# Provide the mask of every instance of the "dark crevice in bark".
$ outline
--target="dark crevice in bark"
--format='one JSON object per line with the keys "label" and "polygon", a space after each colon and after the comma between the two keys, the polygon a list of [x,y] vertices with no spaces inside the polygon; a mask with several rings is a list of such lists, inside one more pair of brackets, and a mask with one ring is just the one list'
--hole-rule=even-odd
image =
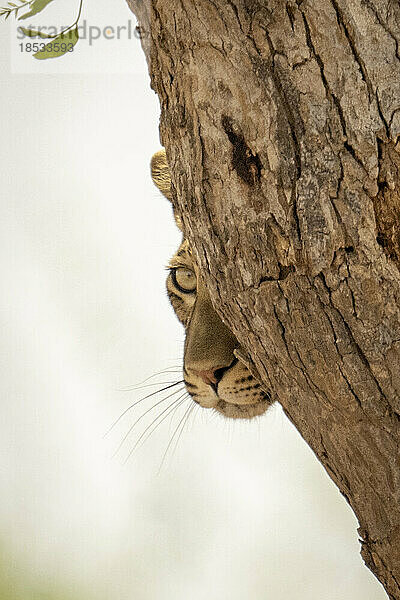
{"label": "dark crevice in bark", "polygon": [[369,99],[370,101],[373,96],[373,87],[368,75],[367,70],[365,64],[358,51],[355,42],[354,37],[350,31],[349,25],[345,23],[344,16],[339,7],[337,0],[330,0],[335,10],[338,24],[342,29],[345,35],[350,47],[352,53],[355,60],[358,65],[362,78],[365,82],[367,87]]}
{"label": "dark crevice in bark", "polygon": [[376,90],[376,95],[375,93],[378,112],[379,115],[385,128],[387,138],[390,139],[390,126],[387,122],[383,114],[382,108],[380,102],[378,90]]}
{"label": "dark crevice in bark", "polygon": [[240,19],[240,18],[237,7],[234,3],[229,0],[227,0],[229,5],[232,9],[235,15],[237,22],[242,33],[244,33]]}
{"label": "dark crevice in bark", "polygon": [[349,284],[348,287],[350,294],[352,305],[352,316],[356,318],[358,318],[357,312],[355,299],[353,290],[351,288]]}
{"label": "dark crevice in bark", "polygon": [[339,317],[348,335],[348,337],[354,345],[360,359],[375,385],[381,397],[381,400],[387,404],[386,397],[377,379],[372,370],[368,360],[363,351],[357,342],[349,325],[337,306],[335,305],[333,301],[330,287],[327,284],[324,274],[320,273],[318,276],[321,280],[329,296],[332,308],[333,308]]}
{"label": "dark crevice in bark", "polygon": [[383,141],[377,137],[379,176],[378,177],[378,194],[373,199],[373,203],[377,229],[376,234],[377,243],[382,247],[387,257],[400,269],[400,187],[399,183],[400,169],[400,154],[395,143],[388,141]]}
{"label": "dark crevice in bark", "polygon": [[305,14],[303,10],[301,10],[305,31],[307,44],[312,55],[315,59],[319,67],[323,84],[324,85],[327,97],[330,98],[332,95],[330,88],[325,75],[323,62],[321,58],[317,53],[313,44],[310,29]]}
{"label": "dark crevice in bark", "polygon": [[319,393],[323,393],[314,384],[310,379],[307,374],[307,370],[296,348],[293,344],[290,345],[299,363],[298,365],[293,359],[292,355],[286,335],[286,328],[284,324],[280,318],[278,314],[276,306],[273,306],[273,312],[279,326],[281,334],[281,338],[284,344],[288,358],[295,368],[301,371],[302,375],[307,382],[314,395],[318,398],[315,391],[316,388]]}
{"label": "dark crevice in bark", "polygon": [[[357,163],[368,176],[368,172],[365,167],[361,160],[357,155],[355,150],[348,141],[344,141],[344,146],[349,153]],[[336,100],[339,107],[340,106],[335,96],[333,96],[335,102]]]}
{"label": "dark crevice in bark", "polygon": [[370,0],[363,0],[363,4],[372,12],[376,20],[379,24],[392,39],[395,43],[395,51],[397,59],[400,60],[399,44],[399,40],[395,36],[381,17],[375,6],[374,6]]}
{"label": "dark crevice in bark", "polygon": [[[335,200],[339,199],[342,184],[344,177],[344,171],[342,162],[341,157],[339,157],[340,171],[339,176],[337,180],[336,191],[336,195],[331,198],[331,203],[338,223],[342,228],[345,233],[345,229],[342,217],[336,205]],[[336,254],[335,250],[334,254],[333,262]]]}
{"label": "dark crevice in bark", "polygon": [[292,108],[287,98],[282,84],[279,75],[276,70],[274,61],[276,52],[271,39],[266,29],[264,29],[271,55],[271,66],[270,70],[274,83],[276,89],[278,93],[287,118],[294,144],[293,143],[297,170],[297,179],[300,178],[302,170],[300,146],[296,129],[296,120],[293,113]]}
{"label": "dark crevice in bark", "polygon": [[[276,52],[271,39],[266,28],[264,30],[271,56],[271,62],[269,71],[271,75],[276,89],[280,99],[280,104],[285,112],[290,129],[291,137],[293,143],[294,155],[296,166],[296,176],[293,180],[291,192],[291,208],[293,221],[294,221],[298,245],[301,241],[301,230],[297,207],[297,180],[301,178],[302,170],[301,155],[299,137],[297,131],[296,120],[293,113],[291,105],[287,98],[278,73],[275,67],[275,60]],[[265,67],[262,65],[261,73]]]}
{"label": "dark crevice in bark", "polygon": [[287,14],[290,22],[292,31],[294,32],[294,28],[295,18],[294,7],[293,9],[292,5],[287,2],[285,8]]}
{"label": "dark crevice in bark", "polygon": [[361,409],[362,405],[361,401],[352,386],[351,383],[341,367],[338,363],[338,368],[352,395],[354,399],[357,403]]}
{"label": "dark crevice in bark", "polygon": [[[302,375],[310,390],[318,401],[324,400],[326,404],[330,405],[329,399],[324,391],[318,387],[316,383],[310,375],[309,376],[308,370],[295,344],[291,343],[289,349],[289,344],[286,338],[286,328],[279,316],[275,304],[273,308],[274,315],[279,325],[281,332],[281,336],[286,348],[288,358],[296,369],[300,370]],[[278,282],[279,289],[286,302],[288,314],[291,312],[288,304],[288,300],[285,295],[279,283]],[[297,358],[299,365],[294,361],[291,352],[290,353],[290,347]]]}
{"label": "dark crevice in bark", "polygon": [[242,133],[234,130],[233,121],[224,114],[221,119],[222,126],[228,138],[232,145],[232,166],[240,178],[249,186],[253,186],[260,181],[261,176],[262,164],[259,156],[252,151],[247,144]]}
{"label": "dark crevice in bark", "polygon": [[319,67],[321,75],[321,79],[325,88],[326,94],[328,99],[331,99],[335,106],[338,114],[344,135],[346,139],[344,142],[344,146],[361,168],[366,172],[366,170],[361,160],[357,155],[355,150],[349,142],[344,114],[338,98],[332,91],[325,75],[324,66],[322,59],[316,51],[312,40],[310,28],[305,15],[304,11],[301,11],[305,29],[307,44]]}

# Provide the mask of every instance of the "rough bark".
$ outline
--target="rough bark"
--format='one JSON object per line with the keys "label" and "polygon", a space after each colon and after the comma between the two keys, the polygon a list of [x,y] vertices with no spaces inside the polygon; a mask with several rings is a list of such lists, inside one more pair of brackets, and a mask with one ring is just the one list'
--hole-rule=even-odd
{"label": "rough bark", "polygon": [[363,559],[393,599],[400,600],[400,313],[400,188],[400,6],[397,0],[187,0],[127,0],[143,28],[143,46],[148,61],[152,85],[161,102],[161,137],[172,169],[176,207],[183,217],[185,230],[201,264],[214,305],[245,349],[247,360],[318,457],[358,516]]}

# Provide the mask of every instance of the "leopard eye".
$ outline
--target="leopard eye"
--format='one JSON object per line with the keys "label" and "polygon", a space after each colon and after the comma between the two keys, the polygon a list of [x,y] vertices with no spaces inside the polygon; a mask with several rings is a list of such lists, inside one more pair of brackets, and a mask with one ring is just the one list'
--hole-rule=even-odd
{"label": "leopard eye", "polygon": [[192,270],[185,267],[178,267],[171,270],[171,274],[172,280],[174,284],[178,290],[184,293],[192,293],[196,290],[197,284],[196,275]]}

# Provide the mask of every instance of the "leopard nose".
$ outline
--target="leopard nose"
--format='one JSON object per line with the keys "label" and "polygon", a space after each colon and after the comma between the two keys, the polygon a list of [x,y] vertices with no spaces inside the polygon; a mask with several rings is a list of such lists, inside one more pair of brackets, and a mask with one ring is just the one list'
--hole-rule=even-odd
{"label": "leopard nose", "polygon": [[215,368],[217,369],[205,370],[193,370],[194,373],[203,380],[204,383],[211,386],[214,386],[219,383],[226,369],[224,368]]}

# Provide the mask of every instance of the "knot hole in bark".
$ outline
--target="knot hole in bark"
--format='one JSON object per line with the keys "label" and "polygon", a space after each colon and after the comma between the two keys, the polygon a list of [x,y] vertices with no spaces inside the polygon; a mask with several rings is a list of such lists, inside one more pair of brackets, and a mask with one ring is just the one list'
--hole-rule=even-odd
{"label": "knot hole in bark", "polygon": [[228,117],[224,115],[221,119],[222,126],[228,138],[232,145],[232,166],[238,175],[247,185],[252,186],[259,182],[261,175],[262,164],[258,155],[253,153],[253,152],[246,143],[244,137],[240,131],[234,131],[232,120]]}

